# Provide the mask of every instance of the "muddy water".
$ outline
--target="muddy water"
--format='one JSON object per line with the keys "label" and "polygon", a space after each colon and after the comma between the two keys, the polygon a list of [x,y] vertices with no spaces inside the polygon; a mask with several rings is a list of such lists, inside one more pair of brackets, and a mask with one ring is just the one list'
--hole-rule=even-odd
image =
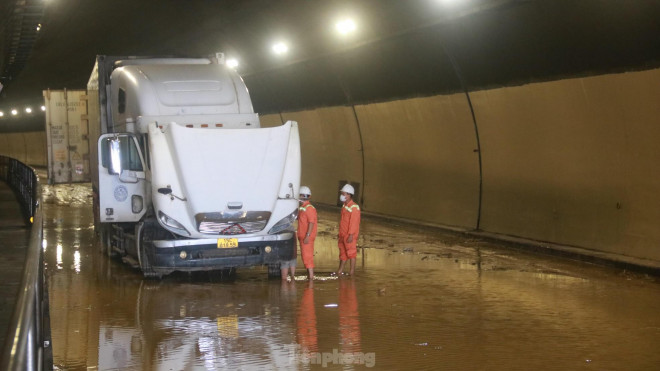
{"label": "muddy water", "polygon": [[328,274],[338,265],[335,241],[337,212],[320,210],[320,236],[315,247],[318,279],[309,285],[300,261],[296,283],[268,280],[264,268],[239,270],[233,280],[210,274],[176,274],[159,281],[143,280],[139,273],[99,253],[92,223],[89,184],[46,187],[44,194],[46,270],[49,290],[54,362],[57,369],[75,370],[92,369],[168,370],[219,369],[357,369],[370,367],[377,369],[518,370],[651,370],[660,366],[660,286],[657,279],[584,264],[516,252],[504,247],[456,235],[364,218],[356,277],[335,279]]}

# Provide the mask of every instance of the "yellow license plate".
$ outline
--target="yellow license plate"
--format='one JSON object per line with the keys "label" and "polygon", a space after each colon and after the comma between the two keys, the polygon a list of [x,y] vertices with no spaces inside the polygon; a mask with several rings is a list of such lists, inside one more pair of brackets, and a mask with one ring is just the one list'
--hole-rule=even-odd
{"label": "yellow license plate", "polygon": [[221,239],[223,238],[217,240],[217,248],[231,248],[238,247],[238,239],[236,238]]}

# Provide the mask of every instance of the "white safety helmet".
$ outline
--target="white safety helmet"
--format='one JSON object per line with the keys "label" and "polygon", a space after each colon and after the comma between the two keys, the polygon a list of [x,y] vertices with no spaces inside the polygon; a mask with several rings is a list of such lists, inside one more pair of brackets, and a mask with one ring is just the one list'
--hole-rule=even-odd
{"label": "white safety helmet", "polygon": [[309,198],[311,195],[312,194],[310,188],[306,186],[301,186],[299,192],[300,195],[304,195],[306,197],[304,198]]}
{"label": "white safety helmet", "polygon": [[346,184],[342,187],[341,192],[345,192],[350,194],[353,195],[355,194],[354,188],[353,186],[349,184]]}

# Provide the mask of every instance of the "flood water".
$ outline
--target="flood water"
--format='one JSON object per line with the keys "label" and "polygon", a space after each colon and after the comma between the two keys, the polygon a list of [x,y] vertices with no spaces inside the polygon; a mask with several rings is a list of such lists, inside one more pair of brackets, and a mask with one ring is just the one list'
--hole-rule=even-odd
{"label": "flood water", "polygon": [[660,366],[660,286],[658,278],[517,251],[462,235],[363,217],[355,277],[335,279],[328,274],[338,266],[336,238],[339,211],[319,210],[320,223],[315,256],[317,280],[309,284],[300,260],[295,283],[268,280],[265,268],[244,269],[228,280],[217,274],[173,274],[161,280],[144,280],[139,272],[100,253],[94,236],[90,184],[44,186],[44,242],[55,368],[63,370],[97,370],[342,369],[521,370],[657,370]]}

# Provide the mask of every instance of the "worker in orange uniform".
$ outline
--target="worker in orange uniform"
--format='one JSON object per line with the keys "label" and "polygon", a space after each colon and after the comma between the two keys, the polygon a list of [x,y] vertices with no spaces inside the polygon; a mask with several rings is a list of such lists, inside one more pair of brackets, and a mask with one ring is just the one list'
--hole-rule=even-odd
{"label": "worker in orange uniform", "polygon": [[338,270],[336,274],[340,276],[343,272],[346,261],[350,260],[350,268],[349,275],[354,275],[355,271],[355,265],[357,253],[357,243],[359,231],[360,219],[361,215],[359,206],[352,199],[355,192],[353,186],[349,184],[345,184],[341,190],[340,200],[343,204],[341,211],[341,216],[339,228],[338,242],[340,262]]}
{"label": "worker in orange uniform", "polygon": [[311,191],[308,186],[301,186],[299,193],[299,200],[301,204],[299,208],[298,219],[298,227],[297,234],[300,245],[301,254],[303,263],[308,272],[308,278],[311,282],[314,278],[314,263],[313,259],[314,253],[314,243],[317,233],[317,212],[314,206],[310,203]]}

